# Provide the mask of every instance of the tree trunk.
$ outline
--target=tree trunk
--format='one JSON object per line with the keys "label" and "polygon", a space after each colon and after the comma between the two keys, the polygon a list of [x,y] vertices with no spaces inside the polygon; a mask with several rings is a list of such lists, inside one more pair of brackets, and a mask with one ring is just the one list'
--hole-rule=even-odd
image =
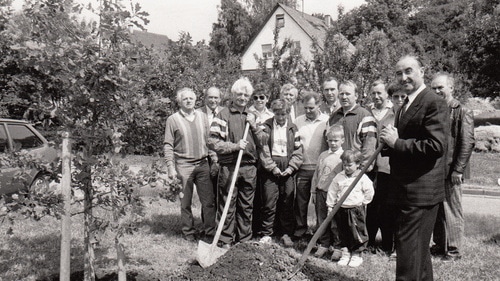
{"label": "tree trunk", "polygon": [[94,266],[95,262],[94,243],[95,242],[93,230],[92,228],[93,222],[92,208],[93,192],[91,180],[91,169],[90,165],[86,165],[85,168],[89,178],[84,181],[84,243],[85,250],[84,257],[84,281],[95,281],[95,270]]}
{"label": "tree trunk", "polygon": [[118,275],[118,281],[126,281],[127,279],[126,275],[125,260],[124,248],[123,245],[118,237],[116,237],[115,240],[115,245],[117,253],[117,257]]}
{"label": "tree trunk", "polygon": [[71,249],[71,177],[71,147],[69,137],[69,133],[65,132],[63,136],[62,151],[62,176],[61,185],[64,202],[64,212],[61,223],[61,244],[60,267],[60,281],[65,281],[70,280],[70,275],[71,271],[70,262],[71,257],[70,253]]}

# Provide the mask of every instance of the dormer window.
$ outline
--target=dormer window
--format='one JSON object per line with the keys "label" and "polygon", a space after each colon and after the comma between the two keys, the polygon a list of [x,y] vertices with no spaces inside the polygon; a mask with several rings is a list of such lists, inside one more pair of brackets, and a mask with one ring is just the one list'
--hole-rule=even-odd
{"label": "dormer window", "polygon": [[284,14],[277,14],[276,17],[276,26],[277,28],[281,28],[285,26],[285,21]]}

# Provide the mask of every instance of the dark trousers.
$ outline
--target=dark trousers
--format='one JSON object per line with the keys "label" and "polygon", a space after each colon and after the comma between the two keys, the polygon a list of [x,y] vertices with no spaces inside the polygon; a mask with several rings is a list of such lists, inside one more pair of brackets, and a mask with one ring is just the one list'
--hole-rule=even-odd
{"label": "dark trousers", "polygon": [[366,226],[369,238],[368,242],[368,246],[375,246],[376,238],[377,233],[381,223],[380,220],[381,219],[380,212],[381,202],[383,190],[381,190],[376,171],[371,172],[367,174],[370,179],[374,184],[374,192],[375,190],[374,196],[371,202],[367,205],[366,214]]}
{"label": "dark trousers", "polygon": [[429,247],[431,237],[436,218],[439,204],[431,206],[400,206],[398,220],[398,230],[396,236],[396,251],[397,255],[396,270],[396,280],[433,280],[433,274],[431,258]]}
{"label": "dark trousers", "polygon": [[334,218],[336,222],[338,229],[340,241],[340,247],[347,247],[351,253],[361,253],[365,249],[368,238],[366,226],[366,215],[365,206],[360,206],[356,207],[350,208],[345,208],[341,207],[335,215]]}
{"label": "dark trousers", "polygon": [[[374,199],[377,203],[376,218],[377,224],[377,228],[380,228],[382,239],[382,250],[388,253],[394,252],[394,245],[396,229],[397,225],[396,224],[398,212],[398,208],[394,205],[387,204],[387,198],[390,192],[394,192],[394,185],[389,174],[379,172],[377,175],[376,188]],[[369,224],[370,210],[367,210],[367,225]],[[369,238],[371,239],[370,234],[370,228],[368,227]]]}
{"label": "dark trousers", "polygon": [[[292,235],[294,230],[295,221],[293,213],[294,203],[294,197],[295,185],[293,176],[281,177],[282,176],[276,177],[272,173],[265,171],[260,175],[263,182],[263,187],[261,191],[262,198],[261,219],[261,235],[270,235],[274,234],[283,235],[283,234]],[[273,157],[273,160],[277,163],[278,167],[281,171],[284,171],[288,165],[287,157]]]}
{"label": "dark trousers", "polygon": [[[235,242],[242,242],[249,241],[252,236],[252,221],[253,203],[256,186],[256,174],[257,168],[253,165],[242,165],[239,169],[235,187],[231,199],[229,208],[222,232],[219,240],[226,244],[231,244]],[[234,164],[222,165],[219,170],[218,183],[219,196],[218,201],[218,206],[220,214],[222,214],[228,195],[234,171]]]}
{"label": "dark trousers", "polygon": [[315,170],[302,170],[300,168],[296,176],[297,185],[296,186],[296,193],[294,214],[296,223],[295,231],[294,232],[294,236],[298,237],[302,237],[306,233],[308,229],[307,217],[308,205],[310,200],[311,192],[311,188],[312,178],[314,174]]}
{"label": "dark trousers", "polygon": [[195,164],[180,163],[175,165],[177,172],[182,182],[183,189],[182,191],[184,195],[181,199],[181,213],[182,231],[184,235],[193,235],[197,232],[194,227],[194,220],[191,207],[192,201],[194,184],[196,185],[197,191],[202,207],[202,212],[203,232],[206,234],[211,235],[215,234],[215,215],[216,213],[215,202],[212,185],[210,181],[208,161],[204,160],[199,163]]}
{"label": "dark trousers", "polygon": [[[328,214],[328,208],[326,204],[327,192],[322,190],[316,190],[316,201],[315,208],[317,219],[317,223],[318,227],[323,223],[326,218]],[[338,230],[332,231],[332,224],[331,221],[329,225],[325,231],[318,240],[320,245],[324,247],[328,247],[338,241]],[[336,227],[336,224],[333,225]]]}

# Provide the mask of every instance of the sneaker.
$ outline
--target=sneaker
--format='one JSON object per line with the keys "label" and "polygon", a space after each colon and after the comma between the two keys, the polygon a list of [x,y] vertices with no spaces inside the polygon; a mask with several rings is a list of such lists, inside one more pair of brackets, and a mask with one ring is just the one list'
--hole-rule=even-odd
{"label": "sneaker", "polygon": [[445,255],[441,258],[442,262],[447,263],[448,263],[460,260],[461,259],[461,255],[453,255],[447,254]]}
{"label": "sneaker", "polygon": [[285,247],[292,247],[294,243],[293,242],[291,238],[286,234],[282,236],[281,240],[283,243]]}
{"label": "sneaker", "polygon": [[320,258],[324,256],[328,251],[328,248],[327,247],[319,246],[317,251],[316,251],[314,255],[315,257]]}
{"label": "sneaker", "polygon": [[351,258],[351,255],[347,249],[348,248],[343,248],[342,251],[342,255],[340,259],[337,263],[337,264],[342,266],[346,266],[348,265]]}
{"label": "sneaker", "polygon": [[333,261],[339,261],[342,256],[342,251],[338,249],[333,249],[331,259]]}
{"label": "sneaker", "polygon": [[268,244],[272,242],[272,238],[270,236],[266,235],[262,237],[259,241],[259,243],[266,244]]}
{"label": "sneaker", "polygon": [[352,255],[350,260],[348,264],[349,267],[359,267],[363,262],[363,260],[360,254],[355,254],[353,255]]}

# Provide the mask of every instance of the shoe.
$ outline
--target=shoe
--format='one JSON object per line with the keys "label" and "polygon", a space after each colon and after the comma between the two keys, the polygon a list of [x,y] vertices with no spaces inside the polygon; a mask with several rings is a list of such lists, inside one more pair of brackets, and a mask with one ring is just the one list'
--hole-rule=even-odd
{"label": "shoe", "polygon": [[202,241],[208,244],[211,244],[213,241],[214,237],[215,236],[206,234],[204,235],[199,239]]}
{"label": "shoe", "polygon": [[453,255],[448,254],[444,255],[441,259],[444,263],[448,263],[457,261],[461,259],[461,255]]}
{"label": "shoe", "polygon": [[185,236],[184,234],[183,239],[189,242],[197,242],[197,240],[195,236],[196,235],[190,234],[186,235]]}
{"label": "shoe", "polygon": [[350,260],[348,264],[349,267],[358,267],[363,263],[363,259],[360,254],[355,254],[353,255],[352,255]]}
{"label": "shoe", "polygon": [[320,258],[324,256],[328,251],[328,248],[327,247],[319,246],[317,251],[316,251],[314,255],[315,257]]}
{"label": "shoe", "polygon": [[292,247],[294,244],[291,238],[286,234],[282,236],[281,240],[283,243],[285,247]]}
{"label": "shoe", "polygon": [[259,243],[264,244],[268,244],[272,242],[272,238],[270,236],[266,235],[262,237],[259,241]]}
{"label": "shoe", "polygon": [[342,256],[342,251],[338,249],[333,249],[332,255],[331,258],[332,261],[339,261]]}
{"label": "shoe", "polygon": [[228,249],[232,246],[229,244],[227,244],[221,241],[218,241],[217,246],[218,247],[224,249]]}
{"label": "shoe", "polygon": [[435,244],[436,245],[434,245],[430,247],[430,251],[431,255],[436,256],[441,256],[445,255],[445,252],[443,248]]}
{"label": "shoe", "polygon": [[351,255],[347,249],[348,248],[343,248],[342,251],[342,255],[337,264],[341,266],[346,266],[348,265],[351,258]]}

